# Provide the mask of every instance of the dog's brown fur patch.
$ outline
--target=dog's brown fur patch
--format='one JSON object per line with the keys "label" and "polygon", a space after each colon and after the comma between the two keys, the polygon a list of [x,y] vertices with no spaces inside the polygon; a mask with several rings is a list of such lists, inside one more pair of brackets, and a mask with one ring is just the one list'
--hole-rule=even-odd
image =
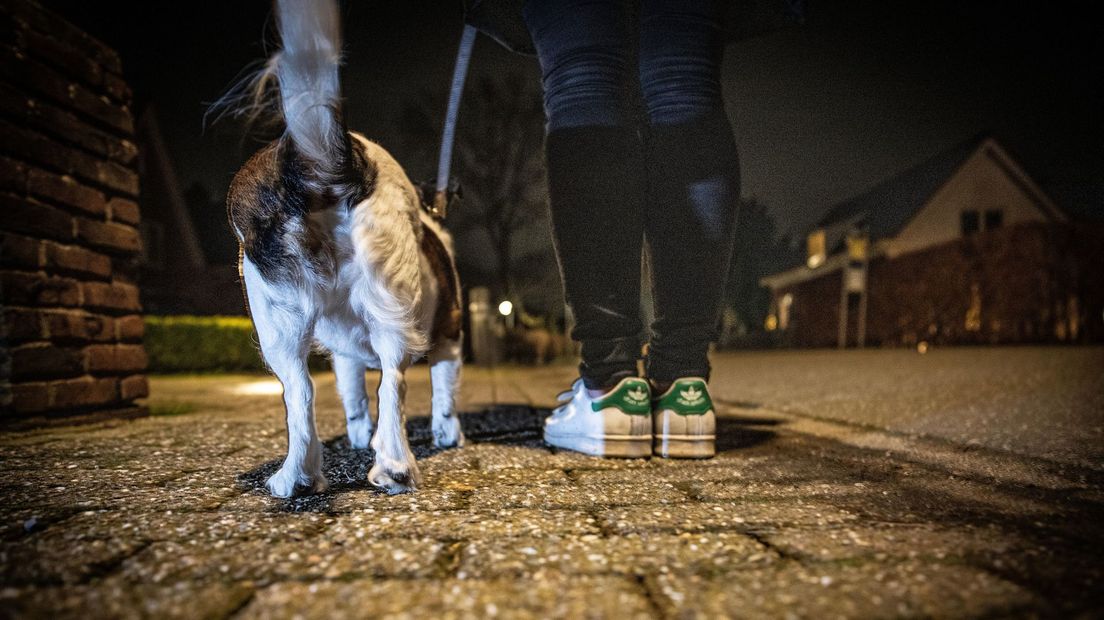
{"label": "dog's brown fur patch", "polygon": [[459,338],[462,327],[462,315],[459,288],[451,258],[442,242],[431,227],[425,225],[421,242],[421,251],[426,256],[437,282],[439,291],[431,337],[432,341],[436,343],[442,339],[453,340]]}

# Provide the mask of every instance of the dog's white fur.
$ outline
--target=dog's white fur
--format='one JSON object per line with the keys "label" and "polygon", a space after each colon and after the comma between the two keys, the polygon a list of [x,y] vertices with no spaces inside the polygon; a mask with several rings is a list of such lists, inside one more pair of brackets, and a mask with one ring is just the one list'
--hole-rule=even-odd
{"label": "dog's white fur", "polygon": [[[267,278],[244,251],[240,270],[264,359],[283,385],[288,427],[288,454],[282,466],[266,483],[273,496],[288,497],[303,490],[318,492],[328,487],[322,469],[322,450],[313,415],[314,387],[307,368],[307,355],[314,344],[331,352],[338,390],[346,413],[349,440],[355,448],[373,447],[376,459],[368,475],[370,483],[392,494],[415,489],[421,477],[406,435],[404,420],[405,371],[414,360],[428,354],[432,384],[432,425],[435,445],[443,447],[459,446],[464,440],[454,407],[461,366],[461,339],[431,341],[440,287],[419,243],[426,227],[438,236],[452,256],[451,238],[420,209],[416,190],[396,161],[383,148],[355,134],[346,134],[341,121],[338,73],[340,43],[337,7],[334,1],[277,0],[282,49],[265,69],[277,77],[287,129],[285,136],[306,162],[311,181],[333,204],[313,205],[308,215],[288,223],[281,246],[294,255],[289,274]],[[337,168],[338,154],[349,151],[350,140],[356,140],[377,172],[367,196],[354,204]],[[365,386],[365,368],[379,368],[378,417],[373,416]],[[306,235],[322,244],[324,257],[301,242]],[[244,248],[247,234],[235,224],[235,231]]]}

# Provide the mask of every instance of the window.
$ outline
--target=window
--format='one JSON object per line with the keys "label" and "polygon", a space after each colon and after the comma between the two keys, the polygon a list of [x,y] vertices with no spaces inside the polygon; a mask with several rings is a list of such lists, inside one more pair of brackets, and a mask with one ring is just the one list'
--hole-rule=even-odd
{"label": "window", "polygon": [[979,232],[980,228],[980,223],[979,212],[975,210],[966,210],[961,213],[961,231],[964,236],[968,236]]}
{"label": "window", "polygon": [[984,218],[985,230],[990,231],[1001,227],[1003,220],[1003,210],[999,209],[991,209],[985,211]]}
{"label": "window", "polygon": [[824,263],[826,259],[826,238],[824,230],[817,230],[807,236],[807,264],[809,268],[814,269]]}

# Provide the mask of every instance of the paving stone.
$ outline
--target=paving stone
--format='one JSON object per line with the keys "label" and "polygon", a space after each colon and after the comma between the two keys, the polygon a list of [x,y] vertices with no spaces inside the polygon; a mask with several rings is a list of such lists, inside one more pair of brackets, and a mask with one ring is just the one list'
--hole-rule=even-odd
{"label": "paving stone", "polygon": [[655,572],[689,572],[700,574],[766,564],[778,556],[752,538],[733,532],[706,535],[692,534],[647,534],[607,537],[588,535],[565,537],[499,539],[491,538],[469,542],[462,549],[458,576],[479,577],[506,575],[528,578],[540,578],[549,570],[571,574],[643,574]]}
{"label": "paving stone", "polygon": [[604,459],[566,451],[554,451],[541,440],[534,439],[510,443],[481,443],[466,447],[478,455],[480,469],[484,471],[494,471],[504,469],[528,469],[545,470],[549,469],[570,470],[632,470],[649,467],[649,459]]}
{"label": "paving stone", "polygon": [[369,511],[407,511],[411,512],[426,511],[459,510],[468,507],[471,491],[466,488],[429,487],[420,489],[414,493],[390,496],[370,488],[353,490],[332,495],[329,512],[346,513]]}
{"label": "paving stone", "polygon": [[762,534],[762,540],[785,554],[815,561],[833,561],[863,558],[882,560],[889,558],[924,559],[942,561],[951,558],[963,558],[980,554],[1007,554],[1015,548],[1014,537],[994,527],[964,527],[957,529],[929,525],[871,526],[851,524],[834,528],[787,528]]}
{"label": "paving stone", "polygon": [[502,486],[477,488],[472,492],[470,501],[472,505],[494,508],[574,508],[590,506],[610,506],[644,504],[664,505],[685,501],[686,495],[670,483],[642,483],[635,485],[615,485],[589,482],[566,485],[538,483],[527,486]]}
{"label": "paving stone", "polygon": [[381,577],[423,578],[434,576],[441,572],[441,554],[450,547],[447,543],[431,540],[349,540],[338,542],[318,537],[302,541],[278,543],[262,541],[233,541],[205,546],[163,542],[155,543],[123,562],[118,575],[134,583],[152,583],[248,581],[264,584],[287,580]]}
{"label": "paving stone", "polygon": [[975,617],[1017,615],[1033,609],[1039,602],[1029,591],[986,572],[960,565],[916,562],[895,563],[805,567],[791,562],[754,570],[738,571],[716,576],[682,575],[659,575],[650,579],[649,585],[663,609],[670,615],[679,617],[806,618],[937,617]]}
{"label": "paving stone", "polygon": [[660,531],[678,533],[733,529],[743,531],[792,525],[829,526],[858,520],[855,514],[839,509],[829,503],[797,499],[788,501],[766,502],[725,502],[709,503],[689,502],[666,506],[605,507],[598,509],[597,514],[604,528],[612,532],[620,533]]}
{"label": "paving stone", "polygon": [[252,587],[244,583],[222,583],[202,584],[191,582],[181,582],[163,586],[142,584],[137,585],[118,579],[109,579],[93,585],[65,587],[25,588],[7,588],[0,590],[0,603],[4,608],[1,616],[13,618],[31,618],[86,619],[90,617],[131,618],[175,618],[186,619],[227,617],[249,600],[253,592]]}
{"label": "paving stone", "polygon": [[539,580],[494,579],[490,580],[457,579],[417,581],[401,580],[300,583],[281,583],[261,590],[240,615],[244,618],[276,618],[291,617],[309,619],[384,617],[393,618],[642,618],[654,618],[654,611],[643,590],[634,579],[606,576],[571,576],[550,574]]}
{"label": "paving stone", "polygon": [[63,469],[41,469],[33,471],[24,470],[17,473],[3,476],[5,484],[0,488],[4,498],[2,510],[36,506],[66,507],[70,506],[85,507],[113,506],[150,490],[170,479],[179,476],[179,472],[161,471],[150,473],[128,468],[82,467],[75,463]]}
{"label": "paving stone", "polygon": [[67,536],[51,529],[43,532],[33,533],[14,542],[0,543],[0,583],[7,585],[24,584],[76,584],[101,575],[126,558],[142,549],[144,544],[140,539],[132,537],[116,537],[108,539],[100,539],[80,534],[76,536]]}
{"label": "paving stone", "polygon": [[506,468],[489,471],[477,470],[423,471],[424,484],[427,488],[438,485],[467,490],[473,490],[480,487],[488,489],[503,486],[525,486],[559,484],[569,484],[573,482],[563,470],[555,469],[537,469]]}
{"label": "paving stone", "polygon": [[411,513],[391,510],[374,512],[365,511],[337,516],[332,524],[325,525],[325,536],[335,542],[351,538],[432,538],[442,540],[458,540],[526,536],[531,537],[584,535],[601,533],[596,520],[591,514],[581,511],[565,510],[506,509],[495,511],[472,508],[464,511],[420,511]]}
{"label": "paving stone", "polygon": [[199,547],[224,544],[234,541],[253,541],[275,543],[306,540],[327,529],[337,521],[334,517],[310,513],[275,514],[271,513],[186,513],[169,511],[145,512],[123,510],[119,511],[88,511],[72,518],[50,529],[48,534],[76,543],[83,539],[100,539],[125,538],[144,542],[171,541],[186,546]]}
{"label": "paving stone", "polygon": [[858,482],[844,484],[823,482],[788,482],[784,480],[772,481],[753,481],[736,480],[721,482],[690,482],[683,487],[694,498],[703,501],[747,500],[754,501],[769,501],[775,499],[824,497],[833,499],[848,496],[867,496],[880,491],[873,484]]}
{"label": "paving stone", "polygon": [[[278,396],[249,394],[241,387],[273,380],[260,376],[151,379],[151,406],[187,403],[186,413],[121,422],[0,434],[0,617],[157,616],[341,617],[345,616],[518,617],[723,617],[1074,616],[1104,610],[1099,475],[1078,471],[1064,479],[1049,466],[1047,486],[1016,486],[971,473],[959,457],[952,468],[791,431],[785,422],[721,415],[720,454],[712,460],[600,459],[550,448],[539,439],[542,412],[529,406],[571,379],[573,369],[470,369],[461,402],[508,393],[527,402],[462,413],[470,439],[462,450],[435,450],[429,443],[428,374],[421,365],[410,372],[413,393],[409,429],[424,481],[417,493],[387,497],[364,481],[374,453],[350,448],[331,375],[318,375],[318,418],[330,491],[287,500],[271,498],[263,484],[283,460],[287,437]],[[498,380],[513,382],[510,392],[493,389]]]}

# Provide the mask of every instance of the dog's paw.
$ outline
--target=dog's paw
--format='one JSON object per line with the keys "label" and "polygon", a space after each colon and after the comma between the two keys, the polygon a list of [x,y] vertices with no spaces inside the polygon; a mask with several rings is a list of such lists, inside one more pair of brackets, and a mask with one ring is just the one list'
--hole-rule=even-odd
{"label": "dog's paw", "polygon": [[445,417],[434,417],[432,422],[433,444],[436,448],[445,449],[462,447],[465,440],[459,420],[455,415]]}
{"label": "dog's paw", "polygon": [[305,495],[324,492],[328,489],[328,482],[322,473],[310,474],[296,467],[290,467],[286,464],[266,481],[266,486],[273,496],[279,498],[288,498],[298,495]]}
{"label": "dog's paw", "polygon": [[408,463],[404,463],[390,459],[383,459],[376,462],[368,473],[368,480],[371,485],[391,495],[415,491],[421,481],[420,471],[416,463],[412,460]]}
{"label": "dog's paw", "polygon": [[355,449],[365,449],[369,447],[370,442],[374,429],[374,425],[370,417],[364,416],[357,419],[351,419],[347,420],[347,432],[350,445]]}

